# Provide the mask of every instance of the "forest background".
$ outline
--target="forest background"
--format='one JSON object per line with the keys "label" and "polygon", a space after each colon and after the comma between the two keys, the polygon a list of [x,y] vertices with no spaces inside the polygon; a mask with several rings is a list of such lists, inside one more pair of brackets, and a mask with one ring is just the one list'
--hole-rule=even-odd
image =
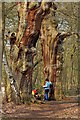
{"label": "forest background", "polygon": [[[78,95],[80,90],[79,86],[80,64],[79,59],[80,61],[79,36],[79,22],[80,24],[79,15],[79,6],[78,2],[72,3],[74,2],[68,3],[54,3],[57,5],[48,6],[49,3],[44,4],[46,3],[41,4],[42,7],[44,11],[42,12],[46,12],[46,9],[48,9],[50,13],[44,16],[42,23],[41,22],[40,36],[35,35],[38,37],[38,38],[34,44],[31,40],[31,38],[27,39],[28,40],[27,45],[31,51],[27,54],[25,56],[24,51],[29,51],[25,49],[26,44],[25,46],[23,43],[22,49],[23,49],[18,59],[17,60],[17,56],[20,54],[16,54],[20,51],[19,47],[12,46],[12,49],[11,46],[10,41],[11,33],[16,32],[17,34],[17,45],[19,46],[20,41],[23,39],[25,30],[24,29],[28,32],[28,28],[26,30],[25,14],[25,6],[24,2],[23,4],[10,3],[4,2],[6,3],[0,3],[2,6],[2,41],[1,41],[3,48],[3,61],[0,65],[2,68],[2,74],[1,87],[4,93],[4,98],[7,102],[12,101],[14,101],[18,103],[21,102],[26,103],[27,99],[29,101],[31,97],[31,93],[32,89],[39,88],[39,93],[43,95],[43,86],[45,78],[48,77],[50,78],[50,81],[52,81],[55,87],[55,93],[54,93],[56,100],[60,100],[64,98],[64,96],[74,96]],[[54,46],[52,46],[54,42],[54,35],[57,36],[56,33],[61,33],[61,37],[64,35],[66,35],[62,41],[59,40],[59,44],[58,44],[56,57],[55,57],[54,52],[57,48]],[[33,3],[28,6],[30,10],[34,12],[35,7],[37,10],[38,3]],[[32,21],[27,18],[28,22],[30,22],[30,20],[34,27],[34,20]],[[33,19],[35,16],[33,13],[32,15]],[[39,23],[35,22],[38,27]],[[54,58],[56,58],[56,62],[54,62]],[[31,29],[35,30],[29,26],[32,33]],[[52,47],[56,48],[54,49],[50,48]],[[56,71],[56,77],[54,74]],[[50,7],[46,8],[46,6]],[[52,28],[56,28],[56,30],[54,29]],[[2,55],[1,51],[0,55]],[[17,10],[18,7],[18,12]],[[10,30],[10,35],[9,33]]]}

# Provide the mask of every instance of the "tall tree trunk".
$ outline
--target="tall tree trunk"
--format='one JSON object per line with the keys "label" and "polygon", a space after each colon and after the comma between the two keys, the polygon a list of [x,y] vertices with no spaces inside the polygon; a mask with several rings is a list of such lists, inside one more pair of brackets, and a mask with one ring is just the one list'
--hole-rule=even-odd
{"label": "tall tree trunk", "polygon": [[[3,54],[2,53],[3,57],[2,55],[2,60],[5,70],[5,71],[7,75],[7,77],[13,90],[15,93],[15,101],[17,96],[20,100],[20,96],[18,88],[16,82],[15,82],[13,74],[9,67],[7,59],[5,47],[4,43],[4,39],[5,27],[5,4],[3,1],[2,6],[2,22],[3,20],[2,25],[2,51],[1,51]],[[5,88],[6,86],[5,90],[8,86],[6,85]],[[7,93],[4,94],[7,96]]]}
{"label": "tall tree trunk", "polygon": [[58,66],[59,64],[57,63],[61,61],[58,60],[58,56],[61,57],[58,54],[58,47],[59,47],[58,45],[62,43],[64,39],[65,38],[73,34],[71,33],[59,33],[57,30],[57,25],[55,21],[55,13],[57,8],[55,4],[53,3],[52,2],[52,6],[49,12],[50,13],[46,15],[42,23],[41,34],[42,41],[41,44],[42,48],[42,52],[44,64],[44,73],[45,79],[47,78],[52,82],[54,87],[53,86],[53,90],[52,99],[55,99],[56,89],[55,84],[56,86],[56,78],[57,70],[59,70],[58,67],[60,66]]}
{"label": "tall tree trunk", "polygon": [[[48,78],[54,85],[56,81],[56,61],[57,55],[58,43],[57,45],[58,39],[58,33],[56,27],[57,29],[57,26],[55,22],[55,11],[57,8],[55,4],[52,4],[52,8],[50,10],[50,14],[46,16],[44,20],[43,19],[42,32],[42,44],[41,42],[42,48],[43,57],[44,65],[44,71],[45,79]],[[52,95],[54,97],[52,98],[56,98],[54,96],[54,91]]]}
{"label": "tall tree trunk", "polygon": [[[0,68],[2,68],[2,52],[3,46],[2,33],[2,12],[1,10],[0,12],[0,17],[1,15],[0,19],[1,23],[0,24],[0,29],[1,27],[0,32],[0,49],[1,47],[0,54],[0,59],[1,57],[0,62]],[[0,89],[1,91],[1,86],[2,74],[2,69],[0,69]],[[0,3],[0,9],[2,10],[2,3]]]}
{"label": "tall tree trunk", "polygon": [[[1,88],[2,76],[2,51],[3,47],[2,34],[2,10],[1,12],[2,8],[2,3],[0,1],[0,10],[1,8],[0,13],[0,108],[2,111],[2,93]],[[2,118],[2,114],[1,112],[1,116]]]}

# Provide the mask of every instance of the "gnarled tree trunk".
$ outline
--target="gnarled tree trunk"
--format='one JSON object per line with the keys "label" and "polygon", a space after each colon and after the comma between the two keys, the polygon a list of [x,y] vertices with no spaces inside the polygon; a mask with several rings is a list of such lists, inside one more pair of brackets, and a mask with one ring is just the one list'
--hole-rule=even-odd
{"label": "gnarled tree trunk", "polygon": [[[54,4],[52,4],[52,7],[49,14],[47,15],[43,21],[42,27],[41,32],[42,30],[42,44],[41,42],[42,48],[43,57],[44,65],[44,73],[45,79],[47,78],[54,84],[56,81],[56,64],[57,50],[57,37],[56,37],[58,34],[56,27],[55,19],[55,15],[56,5]],[[54,92],[52,95],[54,99]]]}
{"label": "gnarled tree trunk", "polygon": [[61,44],[65,38],[73,34],[71,33],[59,33],[57,30],[57,26],[55,18],[55,13],[57,8],[55,4],[53,2],[50,10],[48,15],[47,13],[47,15],[44,18],[43,22],[42,23],[41,31],[42,35],[41,33],[42,37],[41,35],[42,41],[41,39],[42,52],[44,64],[44,73],[45,79],[48,78],[53,84],[53,92],[51,96],[51,99],[55,99],[56,93],[56,79],[57,71],[60,71],[59,66],[60,66],[60,62],[59,60],[61,56],[58,53],[59,44]]}

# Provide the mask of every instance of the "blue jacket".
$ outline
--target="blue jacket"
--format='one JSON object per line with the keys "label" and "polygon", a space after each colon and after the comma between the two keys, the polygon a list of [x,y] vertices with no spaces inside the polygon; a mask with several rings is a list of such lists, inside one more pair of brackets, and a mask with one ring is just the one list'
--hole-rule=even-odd
{"label": "blue jacket", "polygon": [[47,81],[43,87],[46,89],[49,89],[50,87],[50,85],[51,83]]}

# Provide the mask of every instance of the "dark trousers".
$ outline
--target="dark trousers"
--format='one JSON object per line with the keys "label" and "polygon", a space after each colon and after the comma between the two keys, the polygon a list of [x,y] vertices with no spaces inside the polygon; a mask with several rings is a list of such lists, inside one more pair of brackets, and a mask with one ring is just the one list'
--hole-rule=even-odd
{"label": "dark trousers", "polygon": [[49,99],[48,95],[49,91],[49,89],[45,89],[45,100],[48,100]]}

